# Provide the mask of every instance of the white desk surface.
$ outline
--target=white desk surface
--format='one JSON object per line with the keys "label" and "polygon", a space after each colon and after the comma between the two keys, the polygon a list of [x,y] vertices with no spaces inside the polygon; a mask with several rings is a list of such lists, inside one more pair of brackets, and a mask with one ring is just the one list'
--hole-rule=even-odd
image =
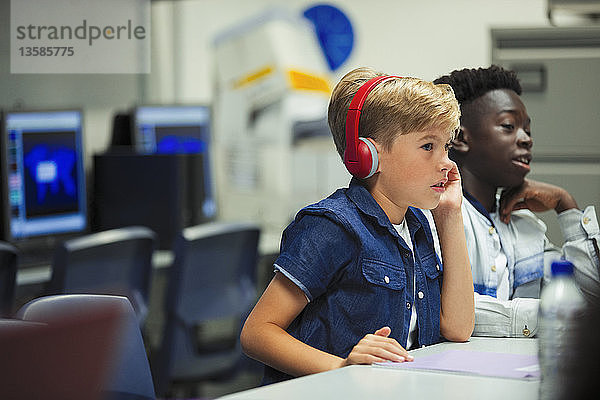
{"label": "white desk surface", "polygon": [[[538,398],[539,380],[527,380],[489,377],[452,373],[383,368],[365,365],[356,365],[335,370],[294,379],[288,381],[240,392],[222,397],[223,400],[262,399],[310,400],[325,399],[357,400],[370,399],[388,400],[401,398],[414,400],[425,399],[521,400]],[[447,350],[463,350],[482,351],[537,355],[538,343],[537,339],[471,338],[467,343],[443,343],[411,351],[415,357]]]}

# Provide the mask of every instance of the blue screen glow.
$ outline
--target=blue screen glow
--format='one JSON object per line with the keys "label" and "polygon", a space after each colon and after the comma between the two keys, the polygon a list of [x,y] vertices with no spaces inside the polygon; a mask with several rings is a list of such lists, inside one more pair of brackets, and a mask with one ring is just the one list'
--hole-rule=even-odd
{"label": "blue screen glow", "polygon": [[8,201],[10,208],[10,233],[15,240],[34,236],[82,231],[87,228],[86,196],[82,141],[82,120],[80,111],[53,111],[51,112],[28,112],[8,113],[5,119],[7,139],[6,169],[8,173]]}

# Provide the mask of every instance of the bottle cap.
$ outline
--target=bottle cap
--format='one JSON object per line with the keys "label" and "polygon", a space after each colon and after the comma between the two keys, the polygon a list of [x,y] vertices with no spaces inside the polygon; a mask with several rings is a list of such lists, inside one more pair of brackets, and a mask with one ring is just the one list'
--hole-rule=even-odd
{"label": "bottle cap", "polygon": [[572,263],[566,260],[558,260],[553,262],[552,263],[551,268],[553,277],[554,276],[561,275],[572,275],[574,267]]}

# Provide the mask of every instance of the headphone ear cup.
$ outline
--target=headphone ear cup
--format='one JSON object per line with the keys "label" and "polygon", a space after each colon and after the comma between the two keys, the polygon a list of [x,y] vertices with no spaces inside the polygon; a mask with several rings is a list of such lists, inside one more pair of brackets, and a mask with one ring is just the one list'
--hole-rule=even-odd
{"label": "headphone ear cup", "polygon": [[368,139],[363,137],[359,137],[358,148],[359,172],[357,175],[357,177],[365,179],[370,177],[374,175],[377,170],[379,161],[378,160],[378,154],[376,149],[373,143]]}

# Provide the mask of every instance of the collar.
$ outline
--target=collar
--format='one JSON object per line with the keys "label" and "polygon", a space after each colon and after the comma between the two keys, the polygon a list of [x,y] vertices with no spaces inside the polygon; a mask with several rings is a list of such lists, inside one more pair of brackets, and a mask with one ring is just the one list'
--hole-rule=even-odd
{"label": "collar", "polygon": [[[359,179],[352,178],[346,194],[352,203],[355,204],[359,211],[375,220],[380,226],[385,228],[396,237],[400,236],[381,207],[376,201]],[[405,219],[412,237],[414,238],[415,232],[422,228],[424,223],[427,223],[426,216],[419,210],[409,206],[405,215]],[[433,244],[433,240],[430,233],[427,234],[428,229],[425,229],[427,240]]]}
{"label": "collar", "polygon": [[488,219],[492,226],[496,227],[495,226],[490,214],[480,202],[474,197],[469,193],[467,191],[463,190],[463,194],[464,196],[478,212]]}

